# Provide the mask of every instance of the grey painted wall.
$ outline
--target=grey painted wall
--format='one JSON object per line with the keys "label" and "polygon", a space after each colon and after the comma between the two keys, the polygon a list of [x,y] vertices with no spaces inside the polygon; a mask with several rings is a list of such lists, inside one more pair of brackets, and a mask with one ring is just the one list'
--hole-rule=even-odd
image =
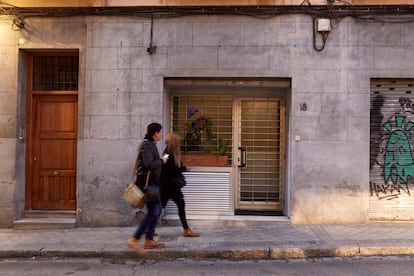
{"label": "grey painted wall", "polygon": [[[287,187],[289,194],[290,219],[294,223],[353,223],[366,222],[368,218],[369,174],[369,86],[371,77],[412,77],[414,73],[414,24],[357,23],[351,18],[344,19],[331,31],[324,50],[320,52],[313,50],[311,17],[291,15],[268,19],[228,16],[193,16],[171,19],[155,19],[153,43],[157,46],[156,54],[148,55],[145,49],[149,46],[150,20],[141,18],[101,17],[27,19],[24,31],[12,31],[10,17],[0,17],[0,127],[0,154],[2,161],[0,168],[1,209],[0,224],[9,228],[15,218],[21,215],[24,196],[24,144],[18,144],[16,122],[24,123],[25,107],[20,108],[24,93],[18,57],[26,49],[80,49],[80,73],[78,164],[78,226],[101,226],[130,225],[134,219],[134,213],[121,199],[123,188],[129,179],[137,142],[144,134],[145,125],[153,121],[162,122],[164,117],[163,102],[163,77],[275,77],[292,78],[290,126],[288,140],[288,158]],[[306,102],[308,109],[301,112],[299,105]],[[298,143],[292,138],[298,134],[301,139]]]}

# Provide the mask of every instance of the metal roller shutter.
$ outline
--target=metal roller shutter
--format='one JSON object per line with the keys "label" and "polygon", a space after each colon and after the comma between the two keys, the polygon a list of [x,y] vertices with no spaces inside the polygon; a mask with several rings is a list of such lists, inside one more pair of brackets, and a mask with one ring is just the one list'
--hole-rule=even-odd
{"label": "metal roller shutter", "polygon": [[[230,201],[230,189],[231,177],[230,172],[188,172],[185,173],[187,184],[182,190],[186,205],[186,215],[230,215]],[[170,200],[165,209],[167,215],[178,215],[177,206]]]}
{"label": "metal roller shutter", "polygon": [[414,165],[413,156],[414,134],[414,79],[371,79],[371,86],[370,132],[370,185],[369,218],[376,220],[410,220],[414,219],[414,197],[410,195],[414,188]]}

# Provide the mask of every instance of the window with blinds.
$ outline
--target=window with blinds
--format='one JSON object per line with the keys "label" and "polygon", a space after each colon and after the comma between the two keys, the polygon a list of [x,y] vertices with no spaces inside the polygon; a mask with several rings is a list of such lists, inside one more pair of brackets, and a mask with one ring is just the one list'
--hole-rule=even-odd
{"label": "window with blinds", "polygon": [[231,159],[233,118],[232,119],[233,97],[228,95],[216,95],[176,95],[172,97],[171,125],[173,131],[181,135],[182,139],[182,151],[185,153],[195,153],[199,152],[210,153],[216,153],[220,155],[227,154]]}

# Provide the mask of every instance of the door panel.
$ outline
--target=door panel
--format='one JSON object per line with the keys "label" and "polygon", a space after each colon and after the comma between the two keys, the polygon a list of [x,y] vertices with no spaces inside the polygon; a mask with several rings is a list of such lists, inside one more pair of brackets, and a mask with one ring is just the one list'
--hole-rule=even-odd
{"label": "door panel", "polygon": [[31,167],[32,177],[29,177],[29,185],[31,209],[76,210],[76,162],[77,140],[77,95],[34,95],[32,100],[33,108],[33,127],[31,159]]}
{"label": "door panel", "polygon": [[249,99],[239,99],[238,135],[239,139],[238,144],[241,151],[239,155],[243,163],[239,165],[236,209],[241,210],[264,211],[279,211],[283,210],[284,156],[284,139],[285,103],[283,99],[271,98],[249,98]]}

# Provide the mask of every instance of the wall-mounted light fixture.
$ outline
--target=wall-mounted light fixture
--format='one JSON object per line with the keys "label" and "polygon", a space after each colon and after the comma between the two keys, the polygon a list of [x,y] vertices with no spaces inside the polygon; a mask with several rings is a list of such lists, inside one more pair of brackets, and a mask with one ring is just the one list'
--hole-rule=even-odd
{"label": "wall-mounted light fixture", "polygon": [[18,45],[21,46],[25,44],[26,43],[26,39],[24,38],[19,38],[18,41]]}

